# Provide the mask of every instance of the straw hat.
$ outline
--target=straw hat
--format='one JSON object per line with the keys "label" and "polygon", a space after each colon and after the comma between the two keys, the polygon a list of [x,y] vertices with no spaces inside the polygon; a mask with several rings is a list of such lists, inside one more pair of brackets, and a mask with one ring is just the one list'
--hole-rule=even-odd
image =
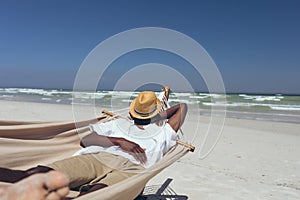
{"label": "straw hat", "polygon": [[158,99],[153,91],[144,91],[139,94],[138,97],[133,100],[130,105],[130,113],[132,116],[132,117],[140,119],[149,119],[157,115],[160,111],[162,107],[162,104],[160,100]]}

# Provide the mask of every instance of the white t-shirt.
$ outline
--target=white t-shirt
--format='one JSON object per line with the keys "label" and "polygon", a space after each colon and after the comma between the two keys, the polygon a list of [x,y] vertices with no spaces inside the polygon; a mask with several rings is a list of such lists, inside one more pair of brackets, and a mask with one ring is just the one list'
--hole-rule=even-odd
{"label": "white t-shirt", "polygon": [[[156,124],[151,124],[143,126],[144,130],[139,128],[131,121],[122,118],[114,120],[108,122],[91,125],[90,126],[91,131],[95,132],[99,135],[102,135],[112,137],[121,137],[136,143],[140,145],[140,147],[145,149],[146,156],[147,158],[147,162],[143,167],[147,168],[151,166],[161,159],[164,154],[173,146],[176,144],[176,133],[168,123],[161,126],[157,126]],[[132,162],[136,164],[140,164],[133,156],[128,153],[124,151],[118,146],[113,146],[106,148],[99,146],[89,146],[78,151],[73,155],[78,155],[91,153],[106,152],[122,156],[128,159]]]}

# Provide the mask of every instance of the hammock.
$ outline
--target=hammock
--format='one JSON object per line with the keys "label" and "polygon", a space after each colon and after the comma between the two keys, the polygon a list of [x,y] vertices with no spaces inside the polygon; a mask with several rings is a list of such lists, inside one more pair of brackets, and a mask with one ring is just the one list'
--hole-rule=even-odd
{"label": "hammock", "polygon": [[[59,122],[33,122],[11,121],[0,121],[0,153],[0,167],[3,167],[17,169],[26,169],[38,165],[46,165],[55,161],[69,157],[71,157],[73,153],[80,149],[80,139],[89,133],[89,125],[95,123],[101,123],[111,119],[112,118],[106,115],[102,115],[96,119],[81,121],[74,123],[73,121]],[[116,200],[133,199],[139,195],[149,180],[164,169],[186,154],[190,149],[187,147],[177,144],[176,146],[169,150],[165,156],[157,163],[153,166],[145,170],[145,172],[133,176],[125,180],[105,188],[85,195],[77,198],[79,200],[91,200],[95,199],[112,200]]]}

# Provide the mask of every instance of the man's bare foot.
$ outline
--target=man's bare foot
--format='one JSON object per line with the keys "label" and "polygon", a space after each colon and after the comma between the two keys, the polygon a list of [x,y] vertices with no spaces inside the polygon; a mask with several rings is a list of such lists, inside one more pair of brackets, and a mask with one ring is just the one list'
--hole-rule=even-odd
{"label": "man's bare foot", "polygon": [[36,174],[22,180],[10,186],[5,186],[0,188],[0,200],[14,200],[16,199],[21,200],[59,200],[63,198],[67,195],[69,191],[68,184],[69,181],[65,175],[59,172],[55,171],[51,171],[47,173]]}

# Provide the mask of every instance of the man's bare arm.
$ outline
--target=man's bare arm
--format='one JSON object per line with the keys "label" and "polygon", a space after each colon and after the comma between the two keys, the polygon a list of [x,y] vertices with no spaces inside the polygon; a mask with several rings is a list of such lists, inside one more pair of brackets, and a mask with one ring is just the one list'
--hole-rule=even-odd
{"label": "man's bare arm", "polygon": [[178,131],[184,122],[187,112],[187,105],[184,103],[180,103],[182,104],[178,104],[160,113],[155,117],[153,119],[154,123],[156,121],[167,119],[169,124],[173,129],[176,133]]}
{"label": "man's bare arm", "polygon": [[132,155],[135,159],[139,161],[143,164],[146,163],[147,159],[145,153],[145,149],[142,148],[137,144],[124,138],[114,137],[110,137],[99,135],[94,132],[82,138],[80,144],[82,147],[95,146],[109,147],[112,146],[119,146],[125,151]]}

